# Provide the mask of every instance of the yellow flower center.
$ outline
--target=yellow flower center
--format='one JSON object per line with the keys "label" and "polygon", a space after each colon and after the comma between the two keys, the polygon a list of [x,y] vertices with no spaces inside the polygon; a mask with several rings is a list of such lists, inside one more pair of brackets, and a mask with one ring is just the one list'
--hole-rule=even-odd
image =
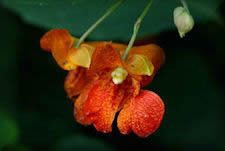
{"label": "yellow flower center", "polygon": [[117,67],[111,74],[113,82],[115,83],[113,84],[121,84],[126,78],[128,74],[128,72],[124,69],[120,67]]}

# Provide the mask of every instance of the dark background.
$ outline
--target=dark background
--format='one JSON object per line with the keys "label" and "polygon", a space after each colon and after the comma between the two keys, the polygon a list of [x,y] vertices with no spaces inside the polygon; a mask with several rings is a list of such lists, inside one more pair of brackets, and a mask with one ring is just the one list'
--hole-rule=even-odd
{"label": "dark background", "polygon": [[[225,75],[225,29],[223,25],[211,21],[201,24],[196,24],[192,32],[188,34],[184,39],[180,39],[176,30],[169,30],[139,40],[138,44],[154,42],[158,44],[165,50],[166,56],[166,62],[153,81],[146,89],[152,90],[161,96],[164,101],[166,106],[166,110],[164,118],[160,127],[155,133],[147,138],[140,138],[133,134],[125,136],[119,133],[115,121],[113,127],[113,132],[109,134],[103,134],[96,131],[92,126],[86,127],[79,124],[74,120],[73,113],[73,105],[64,92],[63,83],[67,72],[60,69],[55,62],[50,53],[45,52],[40,49],[39,42],[40,38],[48,29],[41,28],[23,21],[21,17],[16,13],[9,10],[0,4],[0,31],[1,29],[0,40],[0,109],[0,150],[7,151],[36,151],[40,150],[47,151],[103,150],[107,151],[124,150],[142,150],[163,151],[169,150],[173,151],[184,150],[203,150],[224,151],[225,149],[225,81],[224,79]],[[224,20],[224,3],[218,9]],[[121,41],[119,38],[117,42]]]}

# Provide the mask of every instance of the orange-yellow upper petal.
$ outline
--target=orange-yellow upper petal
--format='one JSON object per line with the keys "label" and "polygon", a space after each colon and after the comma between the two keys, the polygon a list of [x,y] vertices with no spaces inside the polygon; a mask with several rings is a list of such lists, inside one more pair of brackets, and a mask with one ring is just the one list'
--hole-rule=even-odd
{"label": "orange-yellow upper petal", "polygon": [[68,30],[57,29],[53,29],[49,31],[41,38],[40,43],[40,45],[42,49],[47,51],[51,51],[53,47],[55,41],[59,41],[57,40],[64,41],[62,42],[64,46],[65,47],[70,48],[72,44],[72,38],[69,33]]}
{"label": "orange-yellow upper petal", "polygon": [[152,91],[142,90],[140,93],[134,100],[130,101],[128,105],[123,108],[118,117],[117,124],[117,125],[119,129],[122,134],[128,134],[132,131],[136,134],[141,137],[146,137],[148,136],[157,130],[163,118],[165,107],[163,102],[159,96],[153,92]]}
{"label": "orange-yellow upper petal", "polygon": [[73,44],[73,39],[71,35],[69,34],[68,30],[54,29],[49,31],[41,38],[40,43],[41,48],[47,51],[52,52],[52,54],[58,65],[62,68],[66,70],[70,70],[76,68],[76,65],[73,64],[68,61],[68,54]]}
{"label": "orange-yellow upper petal", "polygon": [[62,69],[67,70],[72,70],[76,68],[76,66],[80,66],[88,68],[90,64],[92,54],[95,48],[90,45],[84,44],[80,44],[82,45],[78,48],[73,48],[73,47],[78,40],[70,35],[68,31],[69,30],[53,29],[48,32],[41,38],[40,42],[41,48],[47,51],[52,52],[52,54],[57,63]]}

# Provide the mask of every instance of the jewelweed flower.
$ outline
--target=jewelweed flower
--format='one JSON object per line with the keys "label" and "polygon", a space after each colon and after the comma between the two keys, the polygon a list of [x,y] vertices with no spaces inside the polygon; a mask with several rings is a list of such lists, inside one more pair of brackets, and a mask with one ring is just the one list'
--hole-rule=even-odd
{"label": "jewelweed flower", "polygon": [[[63,52],[63,61],[60,60],[60,56],[54,57],[53,51],[52,53],[54,58],[59,62],[59,59],[62,63],[60,65],[63,69],[70,70],[66,78],[64,86],[69,98],[71,98],[74,103],[74,116],[78,122],[84,125],[93,125],[99,132],[107,133],[112,131],[112,126],[116,113],[120,112],[117,119],[117,124],[119,131],[123,134],[130,134],[132,131],[140,137],[147,137],[158,129],[163,118],[165,107],[161,98],[154,92],[146,90],[142,90],[140,89],[150,83],[161,66],[164,62],[165,58],[163,50],[156,45],[152,44],[141,46],[133,47],[130,52],[126,60],[124,61],[120,58],[127,46],[126,45],[109,42],[95,42],[83,43],[88,46],[87,50],[94,50],[86,56],[90,62],[88,67],[79,65],[79,61],[73,59],[78,59],[75,52],[80,50],[81,55],[85,48],[71,51],[74,53],[70,53],[70,49],[73,49],[73,42],[72,37],[68,41],[65,37],[71,37],[68,32],[64,36],[53,36],[64,30],[59,30],[52,34],[46,33],[41,40],[41,47],[48,51],[56,49],[53,45],[57,45],[64,49],[60,50]],[[66,61],[74,67],[70,68],[63,67],[63,64]],[[71,57],[71,54],[75,55]]]}

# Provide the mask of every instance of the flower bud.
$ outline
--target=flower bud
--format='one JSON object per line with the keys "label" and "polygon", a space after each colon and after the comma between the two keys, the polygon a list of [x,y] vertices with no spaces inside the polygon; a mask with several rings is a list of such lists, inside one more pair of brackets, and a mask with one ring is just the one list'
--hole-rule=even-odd
{"label": "flower bud", "polygon": [[128,72],[124,69],[120,67],[117,68],[111,73],[112,79],[115,85],[116,84],[121,84],[126,78],[128,74]]}
{"label": "flower bud", "polygon": [[174,23],[176,26],[178,30],[180,37],[183,38],[187,32],[191,31],[194,25],[194,21],[193,18],[187,9],[182,7],[178,7],[174,9]]}

